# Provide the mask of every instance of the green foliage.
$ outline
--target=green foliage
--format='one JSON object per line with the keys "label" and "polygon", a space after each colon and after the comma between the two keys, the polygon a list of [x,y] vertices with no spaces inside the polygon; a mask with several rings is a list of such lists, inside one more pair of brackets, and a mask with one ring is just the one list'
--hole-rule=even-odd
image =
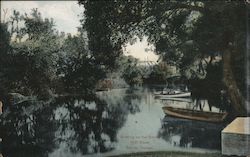
{"label": "green foliage", "polygon": [[[54,89],[51,88],[53,80],[56,78],[55,71],[56,73],[57,55],[60,48],[60,40],[53,27],[53,20],[43,19],[40,13],[35,9],[33,9],[31,14],[29,17],[26,13],[25,17],[20,17],[19,21],[24,21],[24,27],[19,30],[15,28],[16,32],[12,32],[12,34],[16,33],[16,36],[13,35],[14,40],[11,44],[12,50],[9,54],[13,60],[7,65],[9,66],[7,74],[8,80],[14,83],[12,87],[14,91],[24,92],[26,94],[36,94],[38,93],[45,96]],[[19,38],[18,43],[15,39]],[[18,22],[16,27],[18,28]],[[20,33],[21,31],[21,35],[17,35]],[[13,24],[11,27],[13,28]]]}
{"label": "green foliage", "polygon": [[115,36],[113,36],[113,31],[108,20],[106,20],[112,16],[107,10],[111,9],[112,11],[112,6],[109,6],[110,3],[102,1],[95,2],[93,1],[84,1],[81,3],[85,3],[83,7],[87,7],[96,8],[93,10],[85,9],[85,17],[82,21],[83,28],[86,29],[88,37],[88,43],[89,49],[93,55],[94,60],[96,64],[107,66],[109,68],[113,68],[115,64],[115,58],[122,54],[121,42],[120,39]]}
{"label": "green foliage", "polygon": [[[156,46],[156,53],[160,54],[164,59],[171,63],[184,67],[190,64],[198,58],[202,59],[205,57],[213,55],[222,49],[223,45],[229,41],[225,39],[225,33],[235,30],[243,32],[244,26],[238,24],[243,22],[245,15],[245,6],[244,2],[236,2],[228,3],[225,1],[215,2],[197,1],[193,2],[189,1],[168,1],[111,1],[107,2],[95,1],[78,1],[85,6],[85,27],[88,32],[88,37],[97,37],[96,34],[103,39],[101,43],[109,43],[120,46],[126,42],[133,41],[134,37],[138,35],[141,39],[144,35],[148,37],[148,41]],[[93,41],[93,43],[90,39],[89,44],[98,44],[99,40]],[[103,53],[100,46],[98,52]],[[111,49],[108,53],[115,53]],[[107,27],[108,31],[103,28]],[[95,53],[94,49],[90,50]]]}
{"label": "green foliage", "polygon": [[125,57],[125,55],[120,63],[122,66],[122,70],[121,68],[122,73],[122,77],[125,81],[128,84],[132,86],[135,85],[141,85],[143,82],[142,77],[142,73],[138,67],[138,60],[135,58],[131,56]]}
{"label": "green foliage", "polygon": [[[128,42],[133,42],[137,35],[141,40],[144,36],[148,36],[148,41],[156,46],[156,53],[160,54],[164,60],[168,59],[168,63],[177,65],[181,64],[182,60],[186,55],[184,57],[181,46],[185,41],[189,40],[191,28],[190,23],[188,26],[188,18],[190,18],[191,10],[183,8],[179,9],[179,5],[185,8],[188,4],[177,2],[153,1],[111,1],[107,2],[95,1],[79,1],[79,3],[84,5],[86,17],[84,19],[84,27],[88,32],[88,38],[95,38],[95,40],[89,40],[89,45],[94,44],[96,49],[89,49],[95,53],[105,55],[109,55],[113,59],[120,54],[113,50],[106,51],[99,46],[103,44],[108,45],[108,44],[115,45],[119,50],[122,45]],[[103,39],[101,42],[97,39]],[[103,28],[108,28],[108,31]],[[98,9],[98,12],[94,11]]]}
{"label": "green foliage", "polygon": [[155,64],[152,71],[146,80],[148,82],[146,83],[155,84],[165,84],[167,80],[167,78],[171,77],[172,73],[170,70],[170,67],[165,63],[160,63],[156,65]]}
{"label": "green foliage", "polygon": [[[117,67],[117,62],[122,53],[122,46],[129,42],[133,43],[138,36],[140,40],[146,35],[149,43],[155,45],[157,54],[160,54],[162,60],[167,62],[167,64],[176,66],[180,70],[182,74],[196,66],[198,70],[193,73],[206,72],[208,78],[208,68],[217,57],[222,57],[226,49],[230,49],[233,54],[232,64],[234,73],[244,74],[244,69],[241,63],[244,60],[246,27],[245,24],[246,13],[245,12],[246,6],[244,2],[234,2],[220,1],[216,2],[204,1],[104,1],[94,1],[86,0],[78,2],[84,5],[84,16],[82,20],[82,28],[80,28],[80,35],[74,36],[69,36],[65,39],[65,35],[61,35],[55,30],[53,19],[44,19],[37,9],[33,9],[30,15],[25,14],[21,15],[18,11],[14,11],[10,21],[8,22],[10,32],[8,33],[6,24],[1,24],[1,62],[0,77],[2,85],[2,90],[21,91],[28,94],[37,93],[48,93],[55,90],[59,91],[63,90],[76,92],[92,90],[97,80],[104,77],[104,72],[111,71]],[[118,67],[122,68],[122,75],[129,85],[136,84],[141,82],[141,71],[138,69],[136,61],[131,61],[124,59],[124,67],[122,64]],[[159,67],[155,67],[151,77],[159,78],[159,81],[163,81],[168,74],[167,70],[159,70]],[[244,77],[236,75],[237,83],[244,90]],[[19,26],[21,22],[24,22],[24,27]],[[222,79],[219,77],[213,76],[217,79]],[[60,83],[60,90],[57,89]],[[194,74],[195,77],[199,75]]]}
{"label": "green foliage", "polygon": [[65,89],[68,92],[82,92],[85,90],[93,90],[95,85],[99,79],[103,78],[104,77],[104,73],[102,68],[100,65],[96,65],[88,49],[87,45],[86,40],[83,35],[73,36],[73,38],[70,34],[65,40],[61,51],[59,55],[58,70],[58,76],[60,76],[63,81]]}
{"label": "green foliage", "polygon": [[33,39],[35,40],[48,35],[48,36],[52,36],[55,35],[55,31],[54,24],[55,26],[53,19],[46,19],[48,18],[43,19],[41,16],[41,12],[40,14],[37,9],[33,9],[30,18],[26,13],[24,17],[23,16],[25,23],[25,27],[22,31],[28,35],[28,39],[32,40]]}
{"label": "green foliage", "polygon": [[[242,1],[233,2],[223,1],[209,2],[211,1],[110,1],[106,2],[96,1],[78,1],[85,6],[85,14],[84,21],[86,22],[84,26],[88,32],[89,44],[96,48],[89,49],[94,53],[103,56],[108,56],[114,60],[118,54],[116,50],[112,49],[107,50],[99,45],[115,45],[119,50],[123,44],[134,41],[135,35],[141,39],[146,35],[149,42],[155,45],[156,49],[156,53],[160,55],[162,59],[169,64],[177,66],[183,74],[192,67],[197,66],[198,71],[193,71],[193,77],[199,76],[200,71],[206,71],[206,67],[215,59],[215,56],[221,56],[230,45],[233,47],[234,51],[238,52],[239,59],[245,51],[245,38],[246,30],[245,26],[246,12],[246,4]],[[234,66],[234,72],[240,71],[244,72],[243,66]],[[243,60],[236,59],[235,65],[239,64]],[[210,57],[210,62],[204,61]],[[237,80],[244,77],[236,77]],[[239,82],[245,82],[243,81],[236,81]]]}
{"label": "green foliage", "polygon": [[[44,98],[56,93],[62,94],[66,92],[73,93],[85,93],[90,92],[93,90],[96,83],[100,78],[104,77],[103,67],[95,62],[92,55],[88,49],[87,41],[84,29],[80,29],[79,35],[73,37],[69,34],[66,38],[63,32],[59,35],[58,31],[54,27],[53,19],[42,18],[41,13],[39,13],[37,9],[33,9],[30,15],[22,15],[18,12],[14,11],[11,21],[7,24],[1,24],[1,43],[5,44],[1,48],[1,67],[0,71],[1,91],[6,92],[16,92],[28,95],[34,94]],[[20,26],[21,21],[25,26]],[[9,26],[10,33],[7,32]]]}
{"label": "green foliage", "polygon": [[10,61],[10,59],[8,53],[11,49],[10,44],[10,34],[7,30],[7,25],[2,23],[0,23],[0,37],[1,35],[0,42],[0,75],[0,95],[1,95],[7,91],[9,90],[8,83],[9,82],[5,79],[4,78],[6,74],[7,68],[8,68],[7,65]]}

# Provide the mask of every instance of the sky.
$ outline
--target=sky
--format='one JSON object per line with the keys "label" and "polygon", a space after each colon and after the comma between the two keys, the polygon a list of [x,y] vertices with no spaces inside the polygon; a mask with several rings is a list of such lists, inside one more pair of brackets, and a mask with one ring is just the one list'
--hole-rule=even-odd
{"label": "sky", "polygon": [[[79,21],[83,15],[84,7],[78,5],[77,1],[1,1],[1,20],[4,20],[4,10],[7,10],[7,13],[5,17],[5,21],[7,21],[13,12],[13,10],[17,10],[18,11],[22,14],[26,12],[26,13],[30,13],[32,8],[38,8],[38,10],[42,15],[42,17],[47,18],[53,18],[55,22],[55,28],[60,31],[62,31],[66,33],[77,34],[77,29],[80,25],[80,21]],[[148,45],[148,44],[145,37],[140,43],[139,41],[132,45],[128,44],[127,43],[126,48],[123,49],[125,55],[131,55],[137,58],[142,61],[156,61],[158,60],[158,56],[154,54],[153,49],[155,48],[151,45]],[[152,50],[146,52],[145,49],[150,49]]]}
{"label": "sky", "polygon": [[80,25],[80,21],[79,23],[80,18],[79,16],[84,10],[83,6],[79,6],[76,1],[1,1],[1,18],[3,21],[3,9],[8,9],[7,14],[5,19],[8,20],[8,19],[11,15],[13,12],[13,10],[18,10],[21,14],[27,12],[25,13],[30,13],[32,8],[38,8],[38,11],[41,12],[43,18],[53,18],[55,21],[56,27],[59,31],[63,31],[67,33],[77,34],[77,27],[81,26]]}

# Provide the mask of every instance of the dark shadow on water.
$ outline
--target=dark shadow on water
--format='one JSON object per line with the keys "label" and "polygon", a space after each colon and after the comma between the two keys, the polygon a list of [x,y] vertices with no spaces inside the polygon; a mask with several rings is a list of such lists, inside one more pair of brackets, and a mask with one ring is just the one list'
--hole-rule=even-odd
{"label": "dark shadow on water", "polygon": [[[220,150],[221,148],[221,131],[225,126],[225,124],[217,124],[204,122],[188,120],[179,118],[174,118],[169,116],[165,116],[165,117],[162,121],[162,127],[157,135],[167,141],[172,141],[173,146],[189,147],[193,147],[209,149],[215,149]],[[173,138],[174,137],[178,140],[172,140]]]}
{"label": "dark shadow on water", "polygon": [[72,153],[90,154],[100,152],[100,153],[110,151],[115,148],[115,142],[117,142],[117,133],[124,124],[128,114],[133,114],[139,111],[139,107],[131,103],[131,100],[140,98],[135,95],[127,95],[115,101],[116,105],[109,105],[106,100],[102,100],[95,95],[87,100],[82,98],[70,97],[62,97],[55,99],[50,103],[40,102],[25,102],[14,106],[10,106],[5,109],[5,114],[1,117],[0,126],[0,135],[3,139],[2,146],[2,152],[4,156],[19,157],[46,157],[56,149],[60,147],[62,143]]}
{"label": "dark shadow on water", "polygon": [[5,113],[9,114],[5,114],[1,117],[1,121],[0,130],[1,130],[0,135],[3,139],[2,144],[3,148],[2,149],[4,156],[35,156],[42,157],[47,156],[47,153],[51,151],[55,148],[55,143],[53,142],[55,137],[54,133],[57,127],[56,123],[53,120],[53,108],[46,108],[46,110],[40,109],[43,105],[42,103],[37,103],[35,104],[31,103],[25,102],[20,104],[6,108]]}

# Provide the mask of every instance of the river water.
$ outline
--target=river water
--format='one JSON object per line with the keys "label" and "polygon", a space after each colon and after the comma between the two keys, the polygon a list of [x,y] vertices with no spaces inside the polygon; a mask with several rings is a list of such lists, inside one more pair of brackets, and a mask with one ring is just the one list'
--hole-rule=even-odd
{"label": "river water", "polygon": [[1,130],[0,135],[3,140],[2,145],[2,150],[3,156],[20,157],[36,157],[60,157],[101,156],[105,156],[136,152],[161,151],[179,151],[202,152],[215,152],[220,151],[220,132],[226,124],[215,124],[181,119],[170,117],[164,114],[162,107],[166,105],[185,108],[193,108],[207,110],[211,110],[218,113],[220,109],[214,106],[209,108],[206,100],[202,100],[202,105],[197,106],[194,100],[190,98],[175,100],[165,100],[155,99],[153,93],[156,89],[148,88],[138,88],[136,89],[114,89],[110,91],[97,92],[96,95],[88,99],[68,97],[54,99],[47,103],[41,102],[25,102],[21,104],[7,108],[4,115],[1,120]]}

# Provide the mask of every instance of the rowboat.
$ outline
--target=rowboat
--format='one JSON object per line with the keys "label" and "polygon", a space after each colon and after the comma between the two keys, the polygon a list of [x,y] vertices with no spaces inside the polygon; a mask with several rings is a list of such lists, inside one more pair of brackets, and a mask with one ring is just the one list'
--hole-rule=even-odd
{"label": "rowboat", "polygon": [[186,97],[180,98],[169,98],[161,97],[158,99],[160,99],[167,102],[173,101],[176,102],[183,102],[192,103],[193,102],[192,99],[191,99],[187,97],[185,98]]}
{"label": "rowboat", "polygon": [[170,116],[181,118],[193,120],[203,121],[208,122],[212,122],[219,123],[224,121],[228,114],[227,112],[218,113],[214,112],[201,111],[188,109],[179,108],[169,107],[171,106],[166,106],[162,108],[165,113],[166,114]]}
{"label": "rowboat", "polygon": [[185,92],[177,91],[173,91],[175,92],[161,93],[163,92],[154,93],[155,97],[158,97],[162,99],[167,98],[177,98],[190,97],[191,96],[191,92]]}

